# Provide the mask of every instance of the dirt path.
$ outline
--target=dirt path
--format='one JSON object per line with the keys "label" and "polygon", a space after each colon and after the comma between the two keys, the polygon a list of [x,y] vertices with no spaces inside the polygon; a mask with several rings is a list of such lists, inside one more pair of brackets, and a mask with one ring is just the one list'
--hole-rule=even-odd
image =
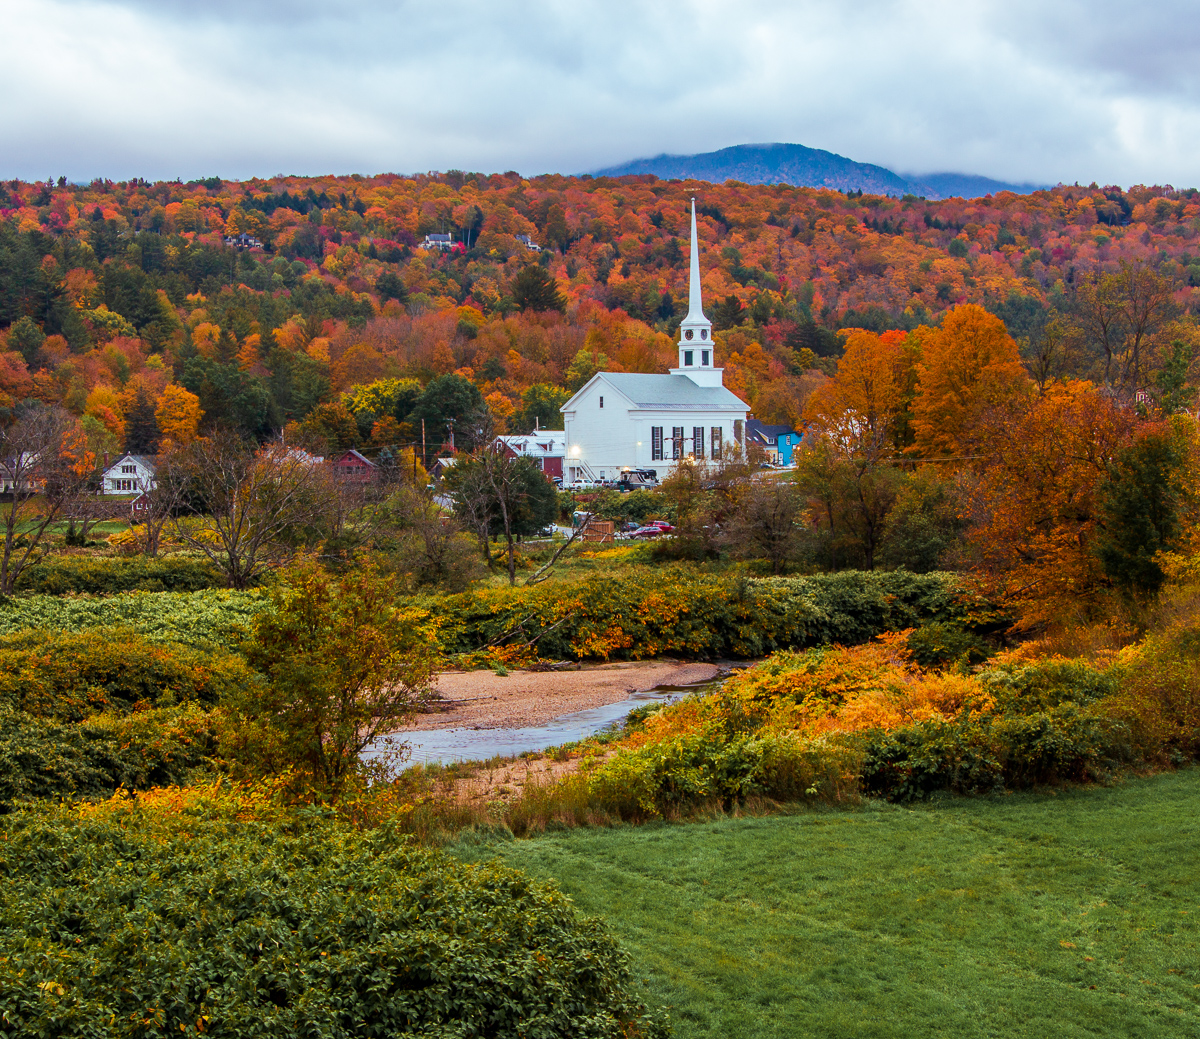
{"label": "dirt path", "polygon": [[489,671],[440,673],[435,688],[444,699],[441,710],[419,716],[405,731],[467,726],[478,728],[516,728],[540,725],[562,715],[621,701],[636,692],[644,692],[659,686],[679,686],[705,681],[717,676],[721,670],[714,664],[653,661],[587,665],[578,670],[551,672],[514,671],[503,677]]}

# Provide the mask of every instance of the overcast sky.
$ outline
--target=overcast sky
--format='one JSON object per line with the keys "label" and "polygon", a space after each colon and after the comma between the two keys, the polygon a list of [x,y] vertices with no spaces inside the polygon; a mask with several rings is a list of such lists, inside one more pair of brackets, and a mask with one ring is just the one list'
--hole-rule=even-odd
{"label": "overcast sky", "polygon": [[1157,0],[1152,9],[1113,0],[1040,0],[896,2],[885,0],[521,0],[290,0],[4,0],[0,7],[0,176],[120,179],[443,170],[577,173],[660,152],[691,153],[751,142],[796,142],[908,173],[958,171],[1014,180],[1200,185],[1200,21],[1195,0]]}

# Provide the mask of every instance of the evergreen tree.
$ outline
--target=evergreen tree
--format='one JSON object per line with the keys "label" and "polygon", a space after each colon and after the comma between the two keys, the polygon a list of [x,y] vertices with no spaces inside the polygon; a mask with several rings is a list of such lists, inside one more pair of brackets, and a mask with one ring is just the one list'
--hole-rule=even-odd
{"label": "evergreen tree", "polygon": [[514,302],[520,310],[530,309],[540,312],[555,310],[565,312],[566,300],[559,292],[554,278],[538,264],[527,264],[514,279],[512,293]]}
{"label": "evergreen tree", "polygon": [[402,304],[407,303],[408,295],[404,282],[393,271],[385,271],[376,280],[375,287],[382,302],[393,298]]}
{"label": "evergreen tree", "polygon": [[1136,601],[1154,599],[1166,576],[1154,556],[1172,545],[1179,532],[1178,502],[1180,491],[1181,454],[1168,433],[1147,435],[1120,452],[1109,468],[1108,476],[1098,489],[1102,531],[1096,550],[1105,574],[1124,595]]}
{"label": "evergreen tree", "polygon": [[161,436],[155,413],[155,405],[143,388],[139,388],[134,403],[127,413],[125,421],[125,451],[132,454],[145,455],[153,455],[157,453]]}

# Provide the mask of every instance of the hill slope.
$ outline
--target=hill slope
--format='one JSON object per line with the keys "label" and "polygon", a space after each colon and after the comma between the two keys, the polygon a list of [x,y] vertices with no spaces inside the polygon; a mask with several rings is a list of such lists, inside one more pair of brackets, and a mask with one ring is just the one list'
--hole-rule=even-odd
{"label": "hill slope", "polygon": [[1041,185],[1008,183],[974,175],[950,173],[903,177],[884,167],[855,161],[831,152],[795,144],[772,143],[740,145],[695,155],[663,155],[633,161],[596,171],[597,176],[619,176],[650,174],[666,179],[697,179],[720,183],[731,179],[751,184],[787,183],[798,186],[830,188],[845,191],[860,190],[870,194],[901,196],[910,193],[936,199],[958,196],[975,197],[1004,190],[1027,194]]}

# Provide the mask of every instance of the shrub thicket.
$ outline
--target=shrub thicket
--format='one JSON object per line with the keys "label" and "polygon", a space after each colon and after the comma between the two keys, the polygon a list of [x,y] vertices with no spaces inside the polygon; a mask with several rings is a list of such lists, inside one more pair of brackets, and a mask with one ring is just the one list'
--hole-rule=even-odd
{"label": "shrub thicket", "polygon": [[634,996],[625,956],[598,920],[580,918],[567,897],[499,864],[468,866],[438,852],[419,849],[389,828],[356,834],[319,822],[245,822],[185,807],[182,816],[163,825],[144,808],[102,806],[83,814],[45,808],[12,814],[0,826],[0,1027],[8,1035],[133,1037],[202,1034],[218,1039],[378,1036],[608,1039],[665,1036],[667,1031]]}
{"label": "shrub thicket", "polygon": [[78,631],[100,627],[125,627],[150,641],[179,643],[205,649],[216,647],[235,649],[244,641],[255,616],[273,607],[269,595],[260,590],[242,591],[210,590],[193,592],[133,592],[105,598],[85,598],[33,595],[0,601],[0,636],[31,629]]}
{"label": "shrub thicket", "polygon": [[630,567],[613,576],[594,576],[575,583],[474,591],[427,602],[440,624],[443,647],[447,653],[466,653],[496,644],[516,646],[534,643],[540,655],[579,659],[642,658],[674,653],[694,658],[755,658],[776,650],[833,643],[857,644],[884,632],[936,621],[978,626],[990,623],[992,618],[959,589],[955,576],[946,574],[851,572],[804,578],[749,579],[739,576],[708,574],[686,567]]}
{"label": "shrub thicket", "polygon": [[876,730],[866,735],[861,775],[864,792],[902,801],[915,799],[943,790],[966,794],[982,794],[1042,784],[1100,778],[1133,759],[1128,727],[1120,722],[1083,713],[1070,703],[1056,709],[1019,716],[990,716],[951,720],[932,719],[892,730]]}
{"label": "shrub thicket", "polygon": [[100,716],[81,724],[61,724],[0,706],[0,807],[35,798],[72,798],[106,795],[119,788],[134,790],[184,782],[190,770],[202,764],[204,757],[214,751],[212,716],[195,708],[167,708],[142,712],[126,717]]}
{"label": "shrub thicket", "polygon": [[78,632],[55,633],[35,629],[0,637],[0,701],[33,715],[65,721],[78,721],[90,714],[111,710],[126,712],[138,706],[191,702],[216,704],[222,696],[244,687],[254,676],[242,657],[224,652],[204,652],[188,646],[150,642],[128,630],[119,628],[93,628]]}
{"label": "shrub thicket", "polygon": [[18,592],[55,595],[70,593],[105,595],[131,591],[156,591],[189,592],[215,588],[223,586],[223,580],[207,560],[178,556],[151,558],[143,557],[49,556],[22,573],[15,586]]}

